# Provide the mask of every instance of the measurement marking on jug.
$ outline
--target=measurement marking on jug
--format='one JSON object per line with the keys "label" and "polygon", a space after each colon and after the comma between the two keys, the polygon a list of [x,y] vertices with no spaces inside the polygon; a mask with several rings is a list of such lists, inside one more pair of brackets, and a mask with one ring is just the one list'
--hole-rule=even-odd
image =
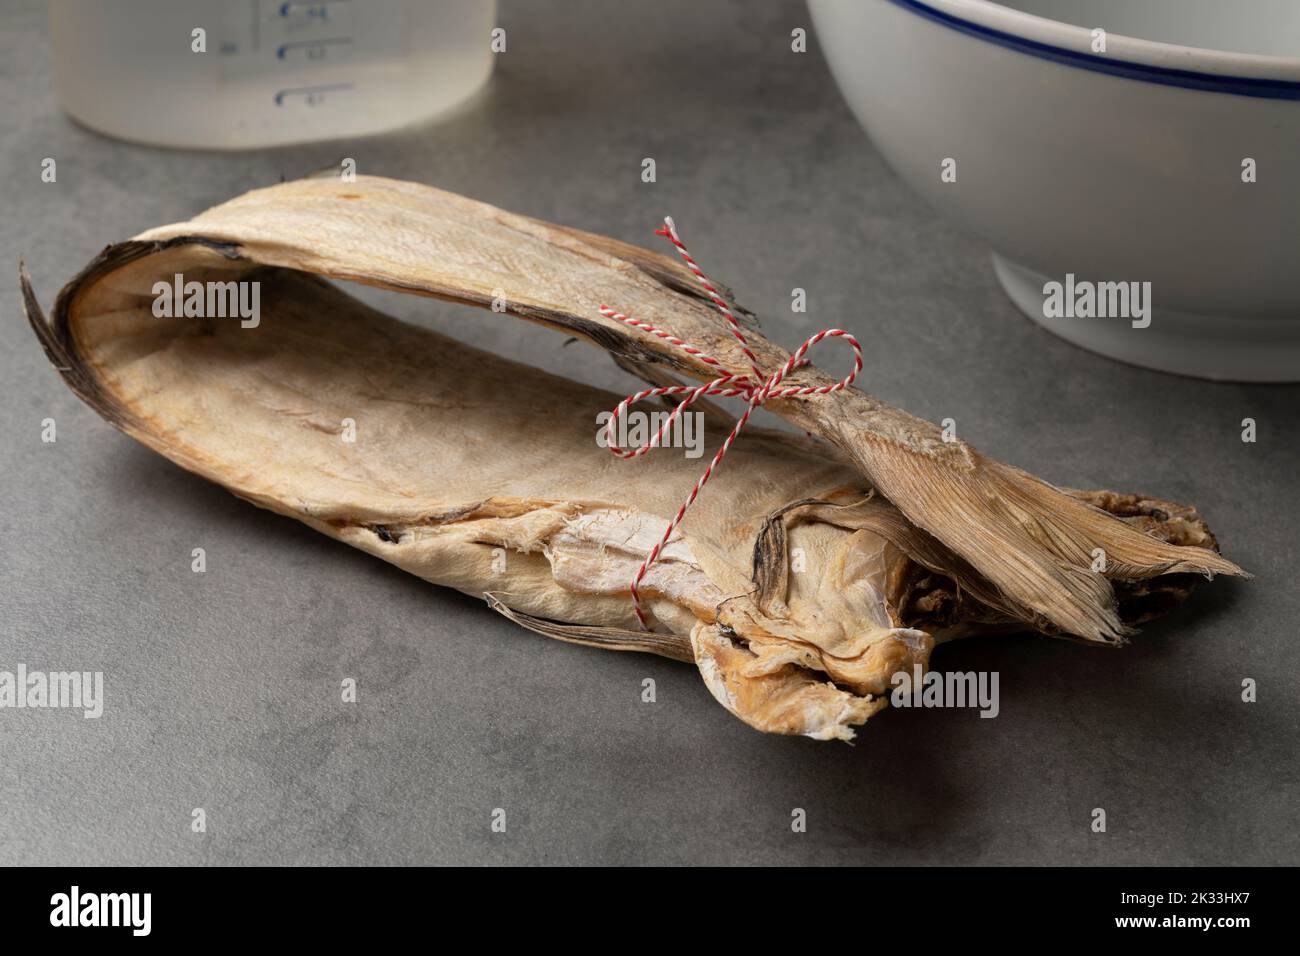
{"label": "measurement marking on jug", "polygon": [[313,50],[317,48],[323,48],[330,46],[347,45],[353,42],[353,38],[331,38],[327,39],[294,41],[281,44],[276,52],[277,58],[284,60],[289,51],[300,48],[308,50],[308,57],[313,59],[323,57],[323,49],[319,55],[313,55]]}
{"label": "measurement marking on jug", "polygon": [[299,97],[308,105],[315,106],[323,102],[326,93],[350,90],[354,87],[352,83],[344,83],[281,90],[275,94],[274,101],[277,106],[285,106],[287,100]]}
{"label": "measurement marking on jug", "polygon": [[281,18],[288,18],[296,9],[305,12],[308,16],[322,19],[329,19],[329,5],[347,2],[350,0],[290,0],[281,4],[279,14]]}

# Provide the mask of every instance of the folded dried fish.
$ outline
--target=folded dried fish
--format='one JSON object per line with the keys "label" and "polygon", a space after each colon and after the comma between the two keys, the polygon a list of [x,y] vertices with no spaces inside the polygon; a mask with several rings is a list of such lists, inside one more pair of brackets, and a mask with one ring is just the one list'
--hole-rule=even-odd
{"label": "folded dried fish", "polygon": [[[62,290],[47,323],[24,275],[27,315],[70,388],[119,428],[168,457],[259,505],[286,514],[430,580],[477,595],[524,626],[562,639],[695,661],[715,698],[759,729],[840,739],[882,706],[894,672],[926,665],[935,640],[1020,627],[1113,644],[1128,627],[1185,595],[1189,574],[1238,573],[1191,509],[1102,492],[1068,494],[939,436],[937,428],[858,392],[772,402],[772,409],[834,443],[840,451],[783,433],[749,430],[641,585],[655,629],[641,631],[628,598],[628,582],[694,480],[700,463],[670,454],[622,462],[595,444],[592,424],[618,397],[487,354],[384,316],[351,298],[322,276],[489,306],[589,339],[654,382],[678,374],[712,380],[717,370],[597,311],[602,299],[690,341],[741,375],[748,363],[683,267],[630,245],[520,217],[428,187],[361,176],[356,181],[306,180],[255,191],[195,218],[110,247]],[[261,320],[196,318],[154,309],[156,283],[258,281]],[[754,332],[749,343],[762,368],[776,368],[789,356]],[[790,381],[817,385],[831,380],[804,367]],[[713,408],[712,443],[726,434],[726,415]],[[1109,556],[1104,574],[1088,569],[1098,546]],[[339,441],[347,419],[356,424],[356,442]]]}

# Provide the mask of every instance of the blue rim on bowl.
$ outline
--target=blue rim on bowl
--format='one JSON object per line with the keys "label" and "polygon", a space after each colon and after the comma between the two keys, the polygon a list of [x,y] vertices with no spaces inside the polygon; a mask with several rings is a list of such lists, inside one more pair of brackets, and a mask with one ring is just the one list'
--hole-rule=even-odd
{"label": "blue rim on bowl", "polygon": [[[1110,34],[1107,43],[1116,55],[1091,53],[1091,30],[1032,15],[985,0],[887,0],[893,4],[949,28],[1028,55],[1082,69],[1135,80],[1195,90],[1267,99],[1300,101],[1300,59],[1209,50]],[[1193,63],[1199,69],[1171,66],[1171,62]]]}

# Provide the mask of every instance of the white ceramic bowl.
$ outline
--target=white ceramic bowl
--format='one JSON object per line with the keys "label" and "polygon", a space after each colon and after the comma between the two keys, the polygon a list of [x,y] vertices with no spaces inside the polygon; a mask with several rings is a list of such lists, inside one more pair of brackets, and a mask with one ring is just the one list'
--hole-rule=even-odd
{"label": "white ceramic bowl", "polygon": [[[1014,302],[1034,320],[1080,346],[1137,365],[1204,377],[1248,381],[1300,381],[1300,0],[822,0],[809,0],[819,41],[849,105],[892,167],[934,206],[993,246],[996,274]],[[1152,307],[1147,324],[1130,301],[1129,316],[1061,315],[1069,287],[1082,307],[1089,286],[1108,303],[1107,312],[1123,312],[1118,283],[1149,283]],[[955,181],[944,181],[945,159],[955,161]],[[1242,180],[1253,161],[1255,182]]]}

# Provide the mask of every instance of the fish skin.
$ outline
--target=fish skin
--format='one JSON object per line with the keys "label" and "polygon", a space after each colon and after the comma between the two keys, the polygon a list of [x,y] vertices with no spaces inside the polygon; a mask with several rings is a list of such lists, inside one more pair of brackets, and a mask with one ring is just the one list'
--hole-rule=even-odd
{"label": "fish skin", "polygon": [[[341,279],[486,307],[503,294],[507,312],[595,343],[641,374],[712,379],[718,370],[641,331],[600,315],[603,301],[698,345],[738,375],[749,362],[690,274],[674,260],[625,243],[529,219],[428,187],[362,176],[355,183],[313,179],[254,191],[196,217],[107,248],[61,291],[48,323],[21,267],[26,312],[49,358],[73,390],[115,425],[186,467],[221,482],[237,494],[402,565],[394,552],[427,542],[436,529],[487,521],[503,543],[517,543],[566,524],[568,503],[474,495],[441,502],[433,522],[426,501],[413,509],[399,493],[358,508],[335,502],[290,503],[245,475],[232,475],[166,432],[140,402],[127,399],[88,344],[91,324],[144,307],[150,279],[184,268],[265,278],[288,312],[353,308],[325,279]],[[1141,582],[1163,575],[1243,573],[1216,553],[1213,537],[1160,535],[1149,515],[1111,515],[1131,505],[1107,492],[1066,493],[945,437],[938,427],[852,388],[836,395],[774,401],[768,407],[833,444],[840,454],[819,457],[840,484],[855,483],[896,516],[871,527],[904,527],[923,553],[963,581],[1007,622],[1097,643],[1120,643],[1127,632],[1110,581]],[[759,728],[846,740],[846,727],[880,709],[872,691],[899,661],[878,652],[879,663],[845,663],[803,646],[799,626],[766,614],[789,609],[779,597],[752,612],[736,602],[749,584],[744,567],[722,568],[716,560],[708,572],[732,596],[727,618],[753,634],[730,632],[696,602],[659,604],[682,629],[637,643],[625,592],[565,606],[575,631],[492,597],[522,625],[565,640],[658,653],[724,667],[732,698],[780,703],[780,715],[741,708],[737,715]],[[752,429],[706,492],[725,508],[729,491],[774,453],[785,468],[802,455],[815,472],[818,449],[805,440]],[[531,383],[545,408],[580,386],[528,369],[507,376],[512,385]],[[760,524],[810,490],[794,489],[752,512],[742,551],[755,550]],[[741,313],[761,368],[776,368],[789,357]],[[484,593],[482,568],[454,571],[443,563],[444,582],[472,593]],[[931,643],[881,633],[879,645],[927,661]],[[682,470],[662,460],[615,461],[605,453],[600,469]],[[686,526],[704,557],[714,548],[693,511]],[[322,433],[331,426],[283,403],[280,412]],[[833,381],[815,368],[803,368],[789,382],[818,386]],[[1092,548],[1104,546],[1110,559],[1104,575],[1087,570]],[[847,703],[827,673],[864,694]],[[676,504],[665,497],[651,508],[661,522]],[[380,359],[398,365],[420,351],[413,347]],[[419,558],[405,551],[408,569],[422,574]],[[663,587],[683,587],[680,575],[661,578]],[[710,412],[715,429],[725,427],[724,412]],[[357,311],[355,322],[388,322]],[[835,525],[822,501],[817,519]],[[333,330],[343,344],[347,324]]]}

